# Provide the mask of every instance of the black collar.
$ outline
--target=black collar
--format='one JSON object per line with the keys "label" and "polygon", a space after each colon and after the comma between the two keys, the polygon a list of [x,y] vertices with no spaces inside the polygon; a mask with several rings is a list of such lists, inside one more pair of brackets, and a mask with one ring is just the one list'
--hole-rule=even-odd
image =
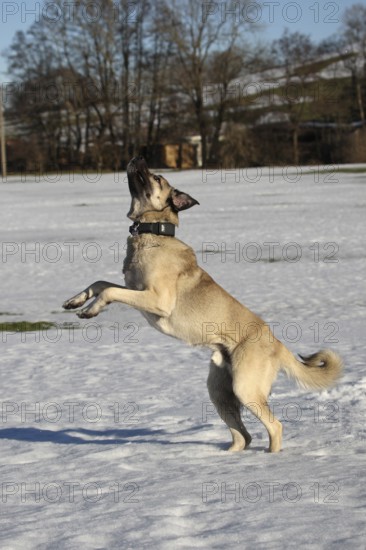
{"label": "black collar", "polygon": [[156,222],[146,223],[135,221],[132,226],[130,226],[129,230],[132,236],[136,236],[145,233],[151,233],[157,235],[171,236],[174,237],[175,235],[175,225],[171,223],[167,222]]}

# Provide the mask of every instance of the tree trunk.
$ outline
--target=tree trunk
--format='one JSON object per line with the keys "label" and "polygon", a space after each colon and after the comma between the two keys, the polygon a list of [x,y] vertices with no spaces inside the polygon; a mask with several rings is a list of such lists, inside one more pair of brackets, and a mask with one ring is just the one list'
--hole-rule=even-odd
{"label": "tree trunk", "polygon": [[129,110],[130,106],[129,95],[129,54],[128,45],[124,48],[123,57],[124,74],[123,77],[123,112],[122,116],[123,122],[123,163],[126,167],[129,159],[130,140],[130,136],[129,127],[130,123]]}
{"label": "tree trunk", "polygon": [[360,118],[363,124],[365,123],[365,115],[363,103],[362,92],[360,80],[357,77],[356,82],[357,101],[360,115]]}
{"label": "tree trunk", "polygon": [[298,140],[299,129],[297,125],[296,125],[293,130],[293,157],[294,165],[296,165],[296,167],[299,163],[299,138]]}

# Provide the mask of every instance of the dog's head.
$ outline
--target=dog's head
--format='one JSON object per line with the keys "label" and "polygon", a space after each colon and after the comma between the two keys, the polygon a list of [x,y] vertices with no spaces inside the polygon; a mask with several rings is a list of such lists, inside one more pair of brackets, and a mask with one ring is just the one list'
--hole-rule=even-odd
{"label": "dog's head", "polygon": [[173,188],[163,176],[152,173],[149,169],[144,158],[140,156],[132,159],[127,166],[128,183],[131,196],[131,206],[127,216],[134,221],[169,221],[178,225],[178,212],[189,208],[199,203],[189,195],[185,193]]}

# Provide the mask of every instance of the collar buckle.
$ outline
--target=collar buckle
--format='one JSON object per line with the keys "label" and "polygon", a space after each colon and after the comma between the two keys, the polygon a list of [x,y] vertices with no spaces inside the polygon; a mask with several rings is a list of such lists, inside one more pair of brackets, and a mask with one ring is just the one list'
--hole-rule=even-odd
{"label": "collar buckle", "polygon": [[139,232],[139,230],[140,222],[136,221],[133,223],[134,224],[130,226],[129,231],[132,236],[138,236]]}

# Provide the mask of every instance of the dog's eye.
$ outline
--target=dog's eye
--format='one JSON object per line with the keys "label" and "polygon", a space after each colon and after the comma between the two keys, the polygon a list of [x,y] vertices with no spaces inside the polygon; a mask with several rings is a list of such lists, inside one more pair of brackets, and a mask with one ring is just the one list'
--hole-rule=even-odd
{"label": "dog's eye", "polygon": [[153,177],[155,178],[153,179],[159,183],[160,183],[160,177],[155,175]]}

